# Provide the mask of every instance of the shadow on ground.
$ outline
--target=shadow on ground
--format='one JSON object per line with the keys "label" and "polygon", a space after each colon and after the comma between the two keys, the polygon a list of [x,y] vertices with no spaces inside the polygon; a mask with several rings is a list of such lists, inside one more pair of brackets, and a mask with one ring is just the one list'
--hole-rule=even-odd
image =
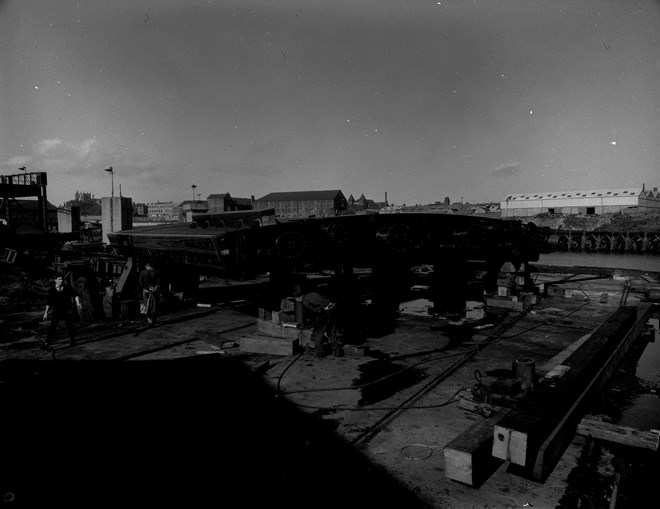
{"label": "shadow on ground", "polygon": [[6,361],[0,364],[0,395],[3,405],[0,433],[4,444],[0,461],[0,504],[15,507],[92,507],[159,506],[248,508],[279,507],[400,507],[413,508],[426,506],[412,493],[310,416],[277,397],[273,390],[241,362],[206,356],[168,361],[98,362],[62,361]]}

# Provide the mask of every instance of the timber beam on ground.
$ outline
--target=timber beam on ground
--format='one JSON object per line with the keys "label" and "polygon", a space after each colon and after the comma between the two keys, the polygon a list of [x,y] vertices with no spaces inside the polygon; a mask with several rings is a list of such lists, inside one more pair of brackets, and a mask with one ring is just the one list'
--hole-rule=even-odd
{"label": "timber beam on ground", "polygon": [[544,378],[535,389],[521,398],[519,405],[501,418],[494,426],[493,456],[511,462],[512,472],[543,482],[554,467],[573,437],[590,395],[607,382],[632,344],[637,338],[651,313],[651,305],[644,304],[639,307],[620,307],[560,364],[565,367],[560,376]]}

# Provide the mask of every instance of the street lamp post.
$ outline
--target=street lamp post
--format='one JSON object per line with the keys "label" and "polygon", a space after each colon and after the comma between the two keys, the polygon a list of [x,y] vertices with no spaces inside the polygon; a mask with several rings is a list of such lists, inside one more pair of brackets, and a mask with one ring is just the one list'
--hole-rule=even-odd
{"label": "street lamp post", "polygon": [[114,174],[113,167],[111,166],[103,170],[110,173],[111,177],[111,191],[110,214],[110,233],[114,232],[114,215],[113,211],[114,193]]}
{"label": "street lamp post", "polygon": [[111,196],[113,199],[114,195],[114,174],[113,167],[109,166],[111,167],[106,168],[105,171],[110,173],[111,177]]}

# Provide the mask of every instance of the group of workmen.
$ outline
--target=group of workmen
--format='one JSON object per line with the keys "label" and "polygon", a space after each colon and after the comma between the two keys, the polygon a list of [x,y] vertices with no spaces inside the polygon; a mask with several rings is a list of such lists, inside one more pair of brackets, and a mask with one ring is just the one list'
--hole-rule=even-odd
{"label": "group of workmen", "polygon": [[[76,345],[74,322],[75,311],[81,316],[82,306],[80,298],[70,284],[65,283],[63,273],[57,273],[54,278],[54,285],[48,290],[43,320],[47,321],[50,313],[50,322],[46,339],[41,346],[46,349],[52,348],[53,341],[59,322],[65,322],[69,337],[69,346]],[[140,273],[138,279],[138,291],[142,298],[141,307],[141,312],[146,315],[148,326],[152,326],[155,322],[158,315],[158,305],[160,298],[160,273],[153,267],[151,262],[147,261],[144,268]]]}
{"label": "group of workmen", "polygon": [[[293,285],[291,294],[293,299],[302,304],[304,325],[312,326],[312,339],[317,357],[323,357],[329,353],[337,356],[342,356],[343,352],[337,329],[336,310],[336,304],[320,293],[307,290],[305,281],[297,281]],[[51,348],[54,336],[59,322],[64,320],[69,336],[69,342],[72,346],[76,344],[74,322],[74,315],[76,308],[79,315],[81,311],[81,300],[69,284],[65,284],[63,275],[58,273],[54,279],[54,286],[49,289],[43,320],[48,320],[50,310],[50,323],[44,347]],[[138,292],[142,298],[141,311],[147,318],[147,325],[152,326],[155,322],[158,315],[158,305],[160,298],[160,273],[153,267],[151,262],[147,261],[138,278]]]}

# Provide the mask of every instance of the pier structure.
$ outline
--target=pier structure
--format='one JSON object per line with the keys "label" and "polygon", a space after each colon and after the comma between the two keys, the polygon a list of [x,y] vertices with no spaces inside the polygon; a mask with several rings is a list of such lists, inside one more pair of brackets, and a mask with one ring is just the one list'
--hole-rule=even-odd
{"label": "pier structure", "polygon": [[549,242],[557,251],[573,251],[615,253],[641,253],[656,254],[660,253],[660,231],[651,232],[629,231],[624,232],[602,231],[582,231],[558,230],[550,236]]}

